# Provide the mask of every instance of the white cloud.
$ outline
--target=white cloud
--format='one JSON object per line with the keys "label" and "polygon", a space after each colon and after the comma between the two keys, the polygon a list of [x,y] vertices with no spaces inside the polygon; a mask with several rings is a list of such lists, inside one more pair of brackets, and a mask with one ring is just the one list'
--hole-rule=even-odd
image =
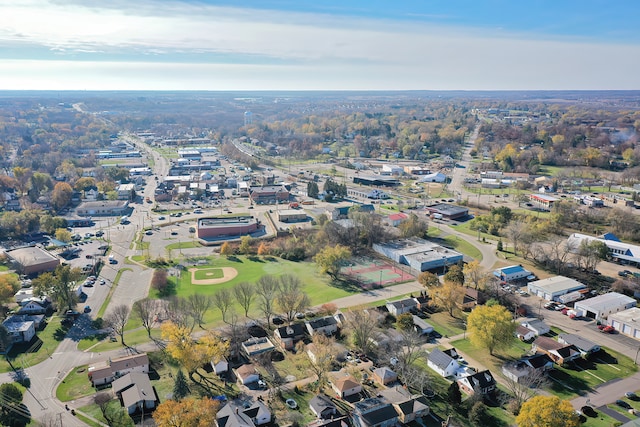
{"label": "white cloud", "polygon": [[[2,88],[147,89],[621,89],[639,89],[634,71],[640,64],[640,46],[601,44],[586,40],[537,38],[532,36],[414,22],[400,22],[276,11],[264,11],[159,1],[95,4],[33,0],[20,1],[0,0],[0,60],[3,55],[3,46],[41,46],[56,52],[59,57],[77,53],[91,53],[94,60],[101,53],[139,56],[141,62],[119,62],[43,61],[38,56],[32,61],[3,59],[0,75]],[[215,53],[230,64],[179,64],[176,54],[202,55],[202,62],[215,62]],[[277,65],[262,65],[262,58],[274,58]],[[164,60],[165,64],[143,63],[147,59]]]}

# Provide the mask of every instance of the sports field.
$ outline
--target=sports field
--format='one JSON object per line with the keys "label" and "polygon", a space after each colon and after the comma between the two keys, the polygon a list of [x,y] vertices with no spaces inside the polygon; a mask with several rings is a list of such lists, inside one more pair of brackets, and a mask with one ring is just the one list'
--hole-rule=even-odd
{"label": "sports field", "polygon": [[221,268],[208,268],[204,269],[197,269],[194,274],[196,280],[218,279],[224,277],[224,274]]}
{"label": "sports field", "polygon": [[415,276],[412,275],[408,266],[397,267],[387,262],[371,258],[361,257],[359,258],[352,258],[347,266],[343,267],[340,272],[354,280],[365,285],[371,285],[386,286],[416,279]]}

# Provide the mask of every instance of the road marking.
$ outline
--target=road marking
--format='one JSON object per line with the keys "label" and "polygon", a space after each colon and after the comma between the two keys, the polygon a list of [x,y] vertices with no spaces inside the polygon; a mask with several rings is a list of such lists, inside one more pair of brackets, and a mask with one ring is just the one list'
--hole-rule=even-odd
{"label": "road marking", "polygon": [[621,369],[613,365],[607,363],[600,359],[598,359],[598,361],[610,367],[619,371],[621,371]]}

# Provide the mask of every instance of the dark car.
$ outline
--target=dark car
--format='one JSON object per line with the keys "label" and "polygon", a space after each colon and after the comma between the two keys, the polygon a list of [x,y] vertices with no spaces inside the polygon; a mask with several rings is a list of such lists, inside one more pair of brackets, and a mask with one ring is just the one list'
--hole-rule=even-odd
{"label": "dark car", "polygon": [[615,404],[625,409],[632,409],[631,405],[628,403],[622,400],[617,400],[616,399]]}

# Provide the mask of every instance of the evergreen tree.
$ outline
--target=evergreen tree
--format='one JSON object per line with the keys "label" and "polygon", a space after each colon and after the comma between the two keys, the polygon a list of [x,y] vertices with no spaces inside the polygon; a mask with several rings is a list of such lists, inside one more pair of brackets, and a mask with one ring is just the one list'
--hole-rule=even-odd
{"label": "evergreen tree", "polygon": [[173,390],[173,398],[178,401],[179,401],[189,395],[190,391],[185,377],[181,369],[177,373],[175,378]]}
{"label": "evergreen tree", "polygon": [[307,193],[308,197],[315,198],[317,198],[319,194],[319,188],[316,182],[310,182],[308,183],[307,184]]}
{"label": "evergreen tree", "polygon": [[503,250],[503,245],[502,240],[499,240],[497,244],[497,251],[498,251],[502,252]]}
{"label": "evergreen tree", "polygon": [[462,402],[462,395],[458,385],[456,381],[454,381],[449,387],[447,392],[448,400],[452,405],[457,406]]}

